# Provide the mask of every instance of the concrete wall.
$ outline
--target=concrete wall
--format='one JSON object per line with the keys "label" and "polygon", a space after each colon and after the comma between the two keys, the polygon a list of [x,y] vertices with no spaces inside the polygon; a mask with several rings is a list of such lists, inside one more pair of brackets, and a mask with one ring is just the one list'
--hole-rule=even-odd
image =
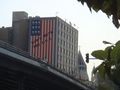
{"label": "concrete wall", "polygon": [[28,51],[28,37],[29,33],[28,28],[28,19],[22,19],[24,20],[14,21],[13,23],[13,27],[12,40],[12,44],[17,47],[23,50]]}
{"label": "concrete wall", "polygon": [[22,11],[15,11],[14,13],[13,11],[12,21],[15,22],[13,21],[18,21],[22,19],[28,19],[28,14],[26,12]]}

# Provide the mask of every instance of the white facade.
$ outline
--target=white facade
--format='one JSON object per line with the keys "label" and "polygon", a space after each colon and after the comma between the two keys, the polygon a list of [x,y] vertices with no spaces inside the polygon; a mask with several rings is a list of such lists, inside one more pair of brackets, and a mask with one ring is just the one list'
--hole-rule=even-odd
{"label": "white facade", "polygon": [[58,17],[55,19],[57,19],[56,22],[56,48],[57,46],[56,55],[57,58],[56,62],[57,66],[56,67],[61,70],[68,74],[73,76],[76,77],[77,77],[77,73],[78,71],[77,66],[78,68],[77,64],[78,60],[77,62],[78,58],[77,60],[78,56],[78,30],[77,30],[69,24],[64,21]]}

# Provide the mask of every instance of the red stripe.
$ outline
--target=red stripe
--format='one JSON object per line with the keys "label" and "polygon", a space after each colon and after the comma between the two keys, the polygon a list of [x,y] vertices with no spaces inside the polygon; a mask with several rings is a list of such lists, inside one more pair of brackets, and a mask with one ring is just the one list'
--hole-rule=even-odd
{"label": "red stripe", "polygon": [[51,39],[52,35],[51,30],[52,32],[52,26],[53,24],[51,19],[50,26],[50,52],[49,50],[50,58],[49,56],[50,60],[49,58],[49,63],[51,63],[52,57],[52,40]]}
{"label": "red stripe", "polygon": [[36,50],[36,58],[38,58],[38,34],[36,37],[36,48],[35,46]]}
{"label": "red stripe", "polygon": [[35,58],[37,58],[37,36],[35,36],[35,45],[34,46],[35,52],[34,55],[35,53]]}
{"label": "red stripe", "polygon": [[39,55],[40,53],[40,60],[41,58],[41,39],[42,35],[41,37],[42,33],[41,35],[42,31],[42,27],[41,29],[42,25],[40,20],[40,37],[39,42],[40,50]]}
{"label": "red stripe", "polygon": [[45,23],[44,32],[44,60],[46,57],[46,40],[45,42],[46,38],[46,35],[45,37],[46,33],[46,19],[45,21],[44,25]]}
{"label": "red stripe", "polygon": [[34,36],[33,49],[34,47],[34,57],[36,57],[36,47],[35,49],[36,41],[35,43],[36,39],[36,36]]}
{"label": "red stripe", "polygon": [[39,35],[38,47],[38,57],[40,60],[40,37]]}
{"label": "red stripe", "polygon": [[48,62],[49,64],[48,52],[48,48],[49,44],[48,46],[49,42],[48,44],[49,38],[48,34],[49,36],[49,20],[46,22],[48,22],[47,25],[47,36],[46,34],[47,41],[46,42],[47,46],[46,44],[47,49],[46,53],[47,51],[47,56]]}
{"label": "red stripe", "polygon": [[44,35],[45,41],[45,57],[47,60],[47,46],[46,48],[47,44],[47,19],[45,22],[45,28],[46,26],[45,31],[45,37]]}
{"label": "red stripe", "polygon": [[43,60],[45,56],[45,44],[44,40],[45,40],[44,36],[45,32],[45,21],[44,19],[43,28]]}
{"label": "red stripe", "polygon": [[34,47],[35,43],[34,44],[35,38],[35,36],[32,36],[32,54],[34,58],[34,55],[35,51]]}
{"label": "red stripe", "polygon": [[53,41],[53,37],[52,39],[53,35],[53,32],[52,34],[53,30],[53,20],[51,20],[51,25],[52,23],[51,28],[51,57],[50,64],[52,61],[52,54],[53,50],[52,52],[53,43],[52,45]]}
{"label": "red stripe", "polygon": [[36,50],[37,52],[36,47],[36,37],[35,35],[34,47],[35,52],[34,53],[35,59],[37,55]]}
{"label": "red stripe", "polygon": [[30,36],[30,54],[32,57],[32,36]]}
{"label": "red stripe", "polygon": [[31,45],[31,56],[33,56],[33,36],[31,36],[31,43],[30,41]]}
{"label": "red stripe", "polygon": [[51,20],[48,22],[50,22],[49,27],[49,40],[48,38],[49,42],[49,46],[47,47],[49,47],[48,54],[48,62],[50,65],[50,32],[51,24]]}
{"label": "red stripe", "polygon": [[43,27],[44,23],[44,20],[42,20],[41,23],[42,23],[41,28],[41,35],[42,33],[41,38],[41,59],[43,59],[43,33],[44,25]]}
{"label": "red stripe", "polygon": [[33,52],[34,53],[33,43],[34,39],[34,38],[32,35],[32,56],[34,56]]}

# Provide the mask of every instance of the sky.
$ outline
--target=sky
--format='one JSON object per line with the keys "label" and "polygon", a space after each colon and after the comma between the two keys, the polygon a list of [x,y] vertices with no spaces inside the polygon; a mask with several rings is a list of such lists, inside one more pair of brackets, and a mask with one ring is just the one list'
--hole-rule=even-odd
{"label": "sky", "polygon": [[[120,29],[116,29],[112,22],[112,19],[107,17],[104,13],[100,11],[96,13],[95,11],[90,12],[86,4],[84,6],[79,2],[76,0],[0,0],[0,27],[5,26],[5,27],[12,26],[12,12],[15,11],[25,11],[31,16],[50,17],[57,16],[69,23],[71,22],[74,27],[79,30],[78,44],[84,59],[85,59],[85,55],[86,53],[90,53],[90,55],[92,51],[100,49],[103,49],[108,46],[102,43],[102,41],[108,41],[114,43],[120,40]],[[92,75],[90,73],[94,65],[96,66],[100,64],[102,62],[98,60],[90,60],[90,63],[87,64],[89,77],[90,76]]]}

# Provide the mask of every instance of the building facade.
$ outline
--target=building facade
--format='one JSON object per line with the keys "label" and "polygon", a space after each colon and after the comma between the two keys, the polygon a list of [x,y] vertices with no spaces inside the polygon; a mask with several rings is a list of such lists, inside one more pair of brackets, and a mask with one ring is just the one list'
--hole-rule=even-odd
{"label": "building facade", "polygon": [[77,52],[78,48],[78,31],[73,27],[69,24],[64,21],[58,17],[48,17],[44,18],[36,17],[30,17],[29,20],[29,46],[30,54],[34,57],[44,61],[45,62],[63,71],[64,72],[74,76],[76,76],[77,70],[77,60],[78,56]]}
{"label": "building facade", "polygon": [[78,61],[77,57],[78,59],[78,30],[77,30],[69,24],[64,21],[58,17],[56,17],[56,35],[54,36],[56,36],[55,40],[56,38],[56,42],[55,46],[56,44],[55,60],[55,67],[56,67],[76,77],[78,71],[77,71],[78,66],[77,66]]}
{"label": "building facade", "polygon": [[12,23],[12,29],[13,27],[12,34],[12,45],[14,45],[14,46],[19,48],[23,50],[28,52],[28,31],[29,33],[28,28],[28,14],[25,12],[19,11],[21,12],[13,12]]}
{"label": "building facade", "polygon": [[28,19],[28,14],[25,12],[13,12],[13,17],[11,30],[8,36],[8,32],[10,31],[5,30],[7,31],[1,30],[0,32],[4,33],[5,36],[1,35],[0,34],[0,39],[13,45],[14,46],[19,48],[30,53],[30,55],[37,59],[41,60],[46,63],[62,71],[63,72],[73,76],[73,77],[77,77],[78,73],[78,30],[77,30],[70,24],[69,24],[60,18],[58,17],[38,17],[40,16],[33,17],[29,17]]}
{"label": "building facade", "polygon": [[12,40],[12,32],[13,28],[11,27],[4,27],[0,28],[0,40],[2,40],[3,41],[11,44]]}

